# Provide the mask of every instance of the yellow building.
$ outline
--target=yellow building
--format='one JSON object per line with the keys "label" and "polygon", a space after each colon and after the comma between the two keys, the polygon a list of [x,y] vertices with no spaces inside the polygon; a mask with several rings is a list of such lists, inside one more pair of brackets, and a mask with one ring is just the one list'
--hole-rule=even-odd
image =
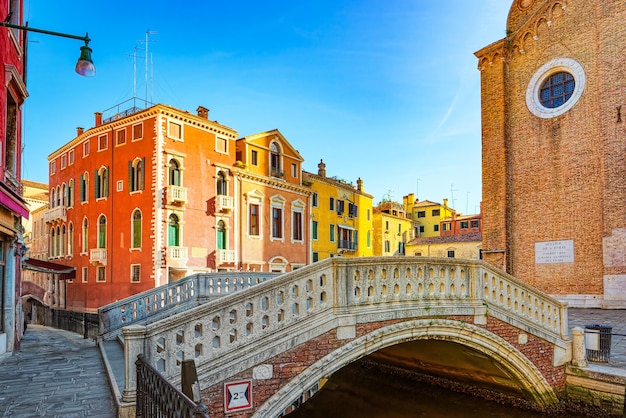
{"label": "yellow building", "polygon": [[326,177],[326,165],[321,160],[318,166],[318,174],[303,172],[303,184],[308,185],[313,191],[311,212],[312,262],[335,256],[356,257],[373,255],[373,240],[372,205],[373,197],[363,191],[363,182],[359,177],[356,187],[342,179]]}
{"label": "yellow building", "polygon": [[439,203],[426,200],[422,201],[415,199],[413,193],[403,197],[403,202],[407,213],[413,221],[417,222],[416,227],[415,236],[422,238],[435,237],[440,236],[441,223],[444,219],[451,218],[455,211],[447,205],[449,200],[445,199],[443,205]]}
{"label": "yellow building", "polygon": [[374,243],[374,256],[405,255],[405,245],[415,236],[415,231],[418,224],[408,217],[404,205],[390,201],[382,201],[378,206],[373,209]]}

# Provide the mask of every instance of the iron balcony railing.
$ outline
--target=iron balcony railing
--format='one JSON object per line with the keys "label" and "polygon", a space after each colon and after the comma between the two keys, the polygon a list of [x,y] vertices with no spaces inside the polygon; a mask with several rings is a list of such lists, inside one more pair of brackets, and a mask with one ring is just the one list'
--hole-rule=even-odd
{"label": "iron balcony railing", "polygon": [[358,247],[358,243],[347,240],[339,240],[338,244],[338,248],[340,249],[344,249],[354,251],[356,251]]}

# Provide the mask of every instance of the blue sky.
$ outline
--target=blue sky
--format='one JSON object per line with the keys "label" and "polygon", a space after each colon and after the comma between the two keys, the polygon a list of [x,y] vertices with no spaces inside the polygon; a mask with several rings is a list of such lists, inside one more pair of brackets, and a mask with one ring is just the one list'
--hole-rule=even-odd
{"label": "blue sky", "polygon": [[[214,1],[122,1],[96,2],[25,0],[25,20],[33,27],[79,35],[89,34],[98,76],[84,79],[73,72],[81,41],[34,33],[29,34],[27,88],[30,95],[25,105],[23,178],[47,183],[49,154],[76,136],[76,127],[92,128],[95,114],[131,98],[136,87],[137,96],[192,112],[200,105],[210,109],[210,118],[237,130],[243,136],[278,128],[305,159],[304,170],[316,172],[320,158],[327,164],[327,174],[355,183],[361,176],[366,191],[374,196],[375,203],[386,197],[399,201],[408,193],[418,193],[418,198],[441,202],[445,198],[462,213],[478,213],[481,193],[480,77],[474,52],[504,37],[506,19],[511,1],[496,0],[431,2],[422,0]],[[150,83],[145,84],[145,32],[149,31]],[[133,68],[135,50],[137,55],[136,83]]]}

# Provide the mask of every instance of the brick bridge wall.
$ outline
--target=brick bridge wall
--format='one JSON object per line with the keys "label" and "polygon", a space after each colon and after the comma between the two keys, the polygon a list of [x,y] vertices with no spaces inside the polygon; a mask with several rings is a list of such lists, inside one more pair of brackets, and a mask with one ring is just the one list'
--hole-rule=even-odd
{"label": "brick bridge wall", "polygon": [[[273,366],[273,374],[272,378],[264,380],[253,379],[253,367],[228,378],[226,382],[215,384],[202,390],[202,402],[209,406],[209,411],[212,418],[226,417],[239,418],[252,416],[258,407],[262,405],[283,386],[314,364],[318,360],[357,338],[364,336],[375,330],[405,321],[398,319],[356,325],[356,335],[354,339],[338,339],[336,329],[326,333],[263,362]],[[554,361],[553,357],[554,350],[552,344],[533,335],[529,335],[526,344],[520,344],[518,338],[521,330],[492,317],[488,317],[485,325],[476,325],[499,336],[512,345],[531,361],[539,370],[550,386],[558,393],[565,389],[565,366],[553,366]],[[241,411],[225,413],[224,402],[224,384],[229,382],[252,379],[252,390],[253,408]],[[474,324],[474,316],[448,316],[444,319],[463,321],[468,324]],[[439,316],[435,319],[443,319]]]}

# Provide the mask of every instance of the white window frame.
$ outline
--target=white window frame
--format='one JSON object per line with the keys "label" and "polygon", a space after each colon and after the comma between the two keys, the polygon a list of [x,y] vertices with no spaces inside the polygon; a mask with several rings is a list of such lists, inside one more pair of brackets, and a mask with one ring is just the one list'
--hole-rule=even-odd
{"label": "white window frame", "polygon": [[[263,206],[264,196],[260,191],[254,190],[247,194],[247,202],[248,200],[246,218],[247,216],[247,222],[246,237],[254,239],[263,239]],[[258,220],[258,235],[251,235],[250,232],[251,223],[250,214],[250,208],[253,204],[258,206],[260,212],[257,214]]]}
{"label": "white window frame", "polygon": [[[168,120],[167,131],[167,137],[175,141],[184,141],[184,125],[182,122],[176,121]],[[173,126],[177,126],[180,130],[178,134],[179,135],[173,135]]]}
{"label": "white window frame", "polygon": [[[228,138],[216,135],[215,149],[217,153],[228,155],[230,146]],[[223,150],[221,146],[220,146],[223,142],[225,146],[225,150]]]}
{"label": "white window frame", "polygon": [[[108,135],[106,134],[102,135],[99,135],[98,138],[98,152],[103,151],[108,149]],[[103,143],[104,140],[104,145]]]}
{"label": "white window frame", "polygon": [[141,281],[141,264],[131,264],[130,267],[130,282],[133,283],[140,283]]}
{"label": "white window frame", "polygon": [[[277,241],[284,242],[285,238],[285,207],[286,199],[279,195],[276,195],[271,198],[270,209],[270,241]],[[281,217],[280,221],[281,223],[280,227],[281,235],[280,237],[273,237],[274,225],[274,216],[273,218],[274,209],[281,209]]]}
{"label": "white window frame", "polygon": [[[131,130],[132,133],[131,134],[132,137],[131,142],[143,139],[143,122],[142,122],[132,125]],[[141,128],[141,136],[135,137],[135,130],[137,126],[140,126]]]}
{"label": "white window frame", "polygon": [[[304,202],[298,199],[293,201],[291,205],[291,223],[292,221],[291,230],[291,243],[298,243],[303,244],[305,240],[305,230],[304,226],[305,212],[305,208],[306,206]],[[294,239],[295,228],[297,226],[293,224],[294,216],[295,213],[300,213],[300,227],[302,238],[300,239]]]}
{"label": "white window frame", "polygon": [[[97,266],[96,269],[96,283],[106,283],[106,266]],[[100,278],[101,274],[100,272],[102,272],[103,279]]]}

